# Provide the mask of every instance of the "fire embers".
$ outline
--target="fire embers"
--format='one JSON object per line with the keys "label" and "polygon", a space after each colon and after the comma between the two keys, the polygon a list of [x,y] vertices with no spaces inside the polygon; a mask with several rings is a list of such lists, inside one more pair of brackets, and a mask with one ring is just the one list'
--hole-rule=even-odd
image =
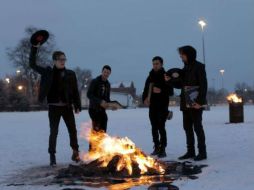
{"label": "fire embers", "polygon": [[107,134],[101,131],[87,130],[86,128],[85,137],[89,142],[91,146],[90,151],[82,156],[82,159],[86,166],[92,165],[96,167],[101,170],[106,170],[112,174],[119,176],[125,177],[132,176],[149,175],[162,174],[165,172],[165,166],[161,163],[153,158],[146,155],[141,149],[137,148],[133,142],[128,138],[111,137]]}
{"label": "fire embers", "polygon": [[[68,168],[64,168],[58,171],[58,174],[50,184],[69,185],[75,186],[74,185],[91,187],[96,188],[106,187],[107,189],[114,190],[125,189],[129,189],[134,186],[150,185],[154,184],[147,189],[156,189],[157,187],[161,189],[170,189],[177,190],[170,185],[174,180],[186,178],[193,179],[199,178],[195,175],[202,172],[202,168],[207,167],[207,165],[194,165],[189,162],[182,162],[184,163],[176,162],[171,162],[165,161],[164,164],[166,169],[164,174],[138,175],[134,177],[135,170],[134,168],[132,176],[129,176],[129,174],[122,171],[117,172],[115,166],[114,162],[118,160],[116,156],[110,163],[107,167],[100,167],[101,163],[97,160],[95,160],[87,164],[75,165],[71,165],[70,164]],[[139,171],[138,167],[134,167]]]}
{"label": "fire embers", "polygon": [[229,105],[229,122],[232,123],[239,123],[244,122],[244,113],[243,102],[241,97],[237,96],[237,94],[232,93],[227,96],[227,98]]}
{"label": "fire embers", "polygon": [[[153,189],[158,187],[177,190],[176,187],[170,185],[173,181],[182,177],[187,177],[191,179],[196,179],[196,174],[200,173],[205,165],[199,166],[195,166],[188,162],[181,163],[179,162],[160,162],[148,156],[138,148],[135,145],[129,138],[125,137],[126,138],[111,137],[105,133],[92,131],[90,127],[92,125],[87,123],[83,126],[84,130],[81,131],[81,136],[87,139],[91,144],[91,150],[86,154],[84,154],[82,158],[83,162],[78,165],[69,165],[69,167],[59,170],[57,175],[52,182],[52,184],[86,186],[95,188],[106,187],[113,190],[128,189],[134,186],[148,185],[156,183],[156,185],[152,185],[149,189]],[[163,182],[163,184],[159,184],[159,182]]]}

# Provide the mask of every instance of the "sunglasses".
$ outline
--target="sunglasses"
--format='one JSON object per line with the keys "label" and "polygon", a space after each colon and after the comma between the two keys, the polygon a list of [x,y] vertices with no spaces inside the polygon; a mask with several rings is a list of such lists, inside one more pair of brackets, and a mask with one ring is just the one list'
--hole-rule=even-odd
{"label": "sunglasses", "polygon": [[56,60],[59,61],[64,62],[68,60],[65,58],[61,58]]}

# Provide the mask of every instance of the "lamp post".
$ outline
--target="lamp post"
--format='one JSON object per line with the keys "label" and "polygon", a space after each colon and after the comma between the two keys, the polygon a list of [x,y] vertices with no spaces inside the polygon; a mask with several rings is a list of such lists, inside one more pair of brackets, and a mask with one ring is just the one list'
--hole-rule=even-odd
{"label": "lamp post", "polygon": [[215,78],[212,78],[212,87],[215,91]]}
{"label": "lamp post", "polygon": [[223,78],[225,70],[223,69],[222,69],[219,71],[222,77],[222,88],[224,91],[224,79]]}
{"label": "lamp post", "polygon": [[6,83],[9,84],[10,82],[10,78],[5,78]]}
{"label": "lamp post", "polygon": [[205,65],[205,45],[204,32],[204,28],[207,24],[206,23],[203,19],[200,19],[198,23],[201,27],[202,33],[202,42],[203,56],[203,61]]}
{"label": "lamp post", "polygon": [[25,88],[21,85],[18,85],[17,88],[20,92],[21,91]]}

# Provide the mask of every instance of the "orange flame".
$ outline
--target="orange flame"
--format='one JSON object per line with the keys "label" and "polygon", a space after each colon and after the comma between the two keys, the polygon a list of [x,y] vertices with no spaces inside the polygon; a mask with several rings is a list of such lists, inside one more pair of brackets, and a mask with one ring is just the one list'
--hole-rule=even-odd
{"label": "orange flame", "polygon": [[232,93],[227,96],[227,100],[230,102],[238,103],[242,103],[242,98],[238,96],[236,95],[238,94]]}
{"label": "orange flame", "polygon": [[92,149],[87,153],[82,156],[82,161],[86,162],[90,162],[97,159],[101,167],[106,167],[109,163],[115,156],[119,156],[120,158],[117,164],[116,170],[121,172],[124,168],[127,170],[129,175],[132,175],[133,169],[132,167],[133,163],[137,163],[140,170],[140,174],[146,174],[146,173],[150,167],[160,174],[163,174],[165,171],[163,165],[153,158],[148,156],[140,149],[135,146],[134,142],[127,137],[122,138],[116,137],[112,137],[102,131],[96,131],[91,129],[91,127],[87,127],[92,124],[86,124],[85,129],[81,132],[81,136],[85,138],[91,145]]}

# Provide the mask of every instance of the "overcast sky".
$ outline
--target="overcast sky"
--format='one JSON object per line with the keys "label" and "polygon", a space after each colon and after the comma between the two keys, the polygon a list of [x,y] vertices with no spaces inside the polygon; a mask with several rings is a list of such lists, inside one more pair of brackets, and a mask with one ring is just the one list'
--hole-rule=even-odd
{"label": "overcast sky", "polygon": [[182,67],[182,63],[177,52],[177,47],[188,44],[195,47],[198,52],[198,60],[202,61],[202,35],[201,30],[197,23],[200,18],[205,18],[208,24],[205,30],[206,64],[209,86],[215,85],[217,89],[221,87],[220,69],[225,69],[224,86],[233,91],[235,82],[245,82],[254,87],[254,0],[127,0],[27,0],[1,0],[0,13],[1,30],[0,35],[0,78],[15,71],[6,55],[6,48],[15,46],[24,35],[24,29],[28,26],[33,26],[43,29],[47,29],[55,35],[57,49],[63,50],[66,54],[68,59],[67,67],[72,68],[78,66],[91,69],[94,77],[99,74],[102,66],[106,64],[112,65],[112,75],[110,79],[111,83],[122,81],[134,81],[139,93],[141,93],[147,75],[151,67],[151,60],[153,56],[160,55],[165,59],[165,68]]}

